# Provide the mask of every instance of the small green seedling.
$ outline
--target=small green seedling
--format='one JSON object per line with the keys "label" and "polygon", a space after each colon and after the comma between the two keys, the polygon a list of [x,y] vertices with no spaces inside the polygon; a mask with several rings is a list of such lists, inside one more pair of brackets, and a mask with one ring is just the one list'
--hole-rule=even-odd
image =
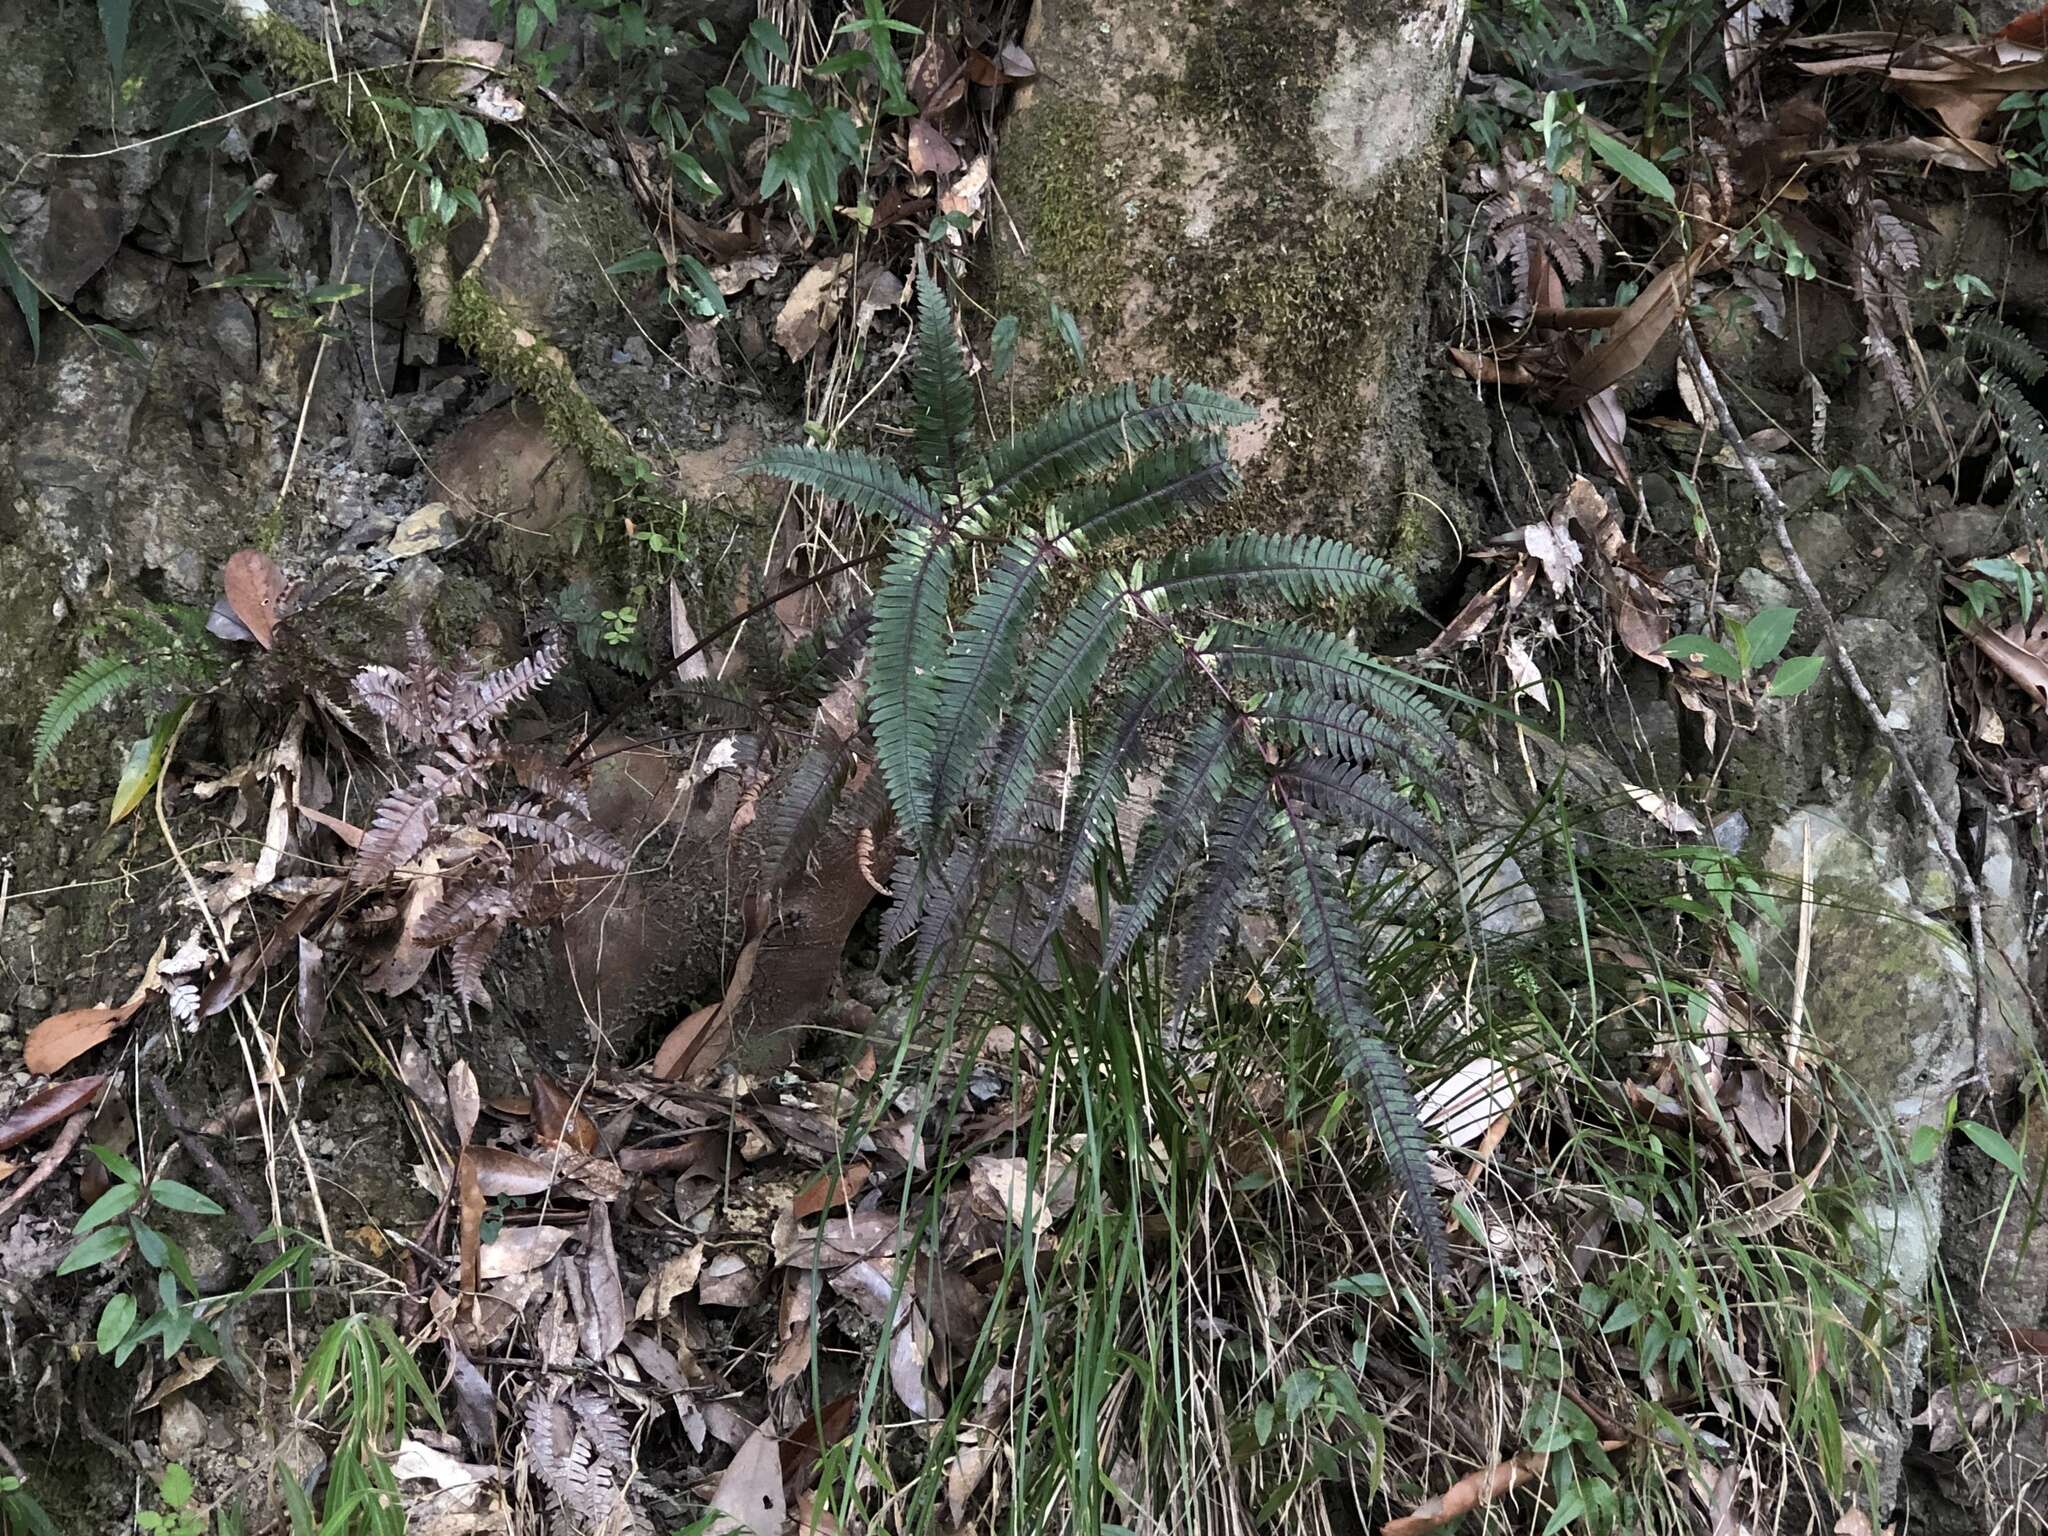
{"label": "small green seedling", "polygon": [[1777,664],[1763,690],[1766,698],[1788,698],[1807,691],[1821,675],[1825,659],[1817,654],[1790,657],[1779,661],[1790,639],[1799,609],[1787,607],[1767,607],[1746,622],[1724,615],[1722,622],[1730,642],[1726,644],[1700,634],[1681,635],[1663,645],[1664,654],[1685,660],[1747,692],[1762,670]]}

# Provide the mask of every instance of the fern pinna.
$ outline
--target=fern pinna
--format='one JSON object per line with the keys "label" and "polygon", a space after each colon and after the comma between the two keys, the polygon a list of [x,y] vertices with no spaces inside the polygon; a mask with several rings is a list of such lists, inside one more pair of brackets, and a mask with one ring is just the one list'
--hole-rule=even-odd
{"label": "fern pinna", "polygon": [[[1336,599],[1416,601],[1407,580],[1380,558],[1336,539],[1235,532],[1172,547],[1174,521],[1225,501],[1239,485],[1221,433],[1252,414],[1228,395],[1165,378],[1067,398],[1035,425],[991,446],[978,441],[973,395],[947,302],[930,278],[919,278],[914,370],[916,477],[874,455],[802,445],[768,452],[749,466],[886,519],[895,531],[868,621],[867,728],[891,809],[913,856],[898,861],[891,940],[917,932],[921,968],[976,934],[974,917],[1005,882],[1036,894],[1026,949],[1042,953],[1091,875],[1144,768],[1159,764],[1160,788],[1135,848],[1122,903],[1104,933],[1103,970],[1116,968],[1182,890],[1176,1011],[1189,1006],[1221,949],[1251,878],[1270,854],[1283,866],[1318,1009],[1350,1081],[1364,1098],[1433,1268],[1446,1264],[1443,1230],[1407,1074],[1372,1009],[1365,944],[1339,865],[1338,846],[1365,831],[1440,863],[1431,828],[1400,785],[1434,787],[1449,737],[1443,717],[1406,677],[1327,630],[1274,615]],[[1071,722],[1087,746],[1076,773],[1048,794],[1049,767],[1065,760]],[[807,806],[844,776],[821,765],[805,775]],[[1166,554],[1136,559],[1135,541]]]}

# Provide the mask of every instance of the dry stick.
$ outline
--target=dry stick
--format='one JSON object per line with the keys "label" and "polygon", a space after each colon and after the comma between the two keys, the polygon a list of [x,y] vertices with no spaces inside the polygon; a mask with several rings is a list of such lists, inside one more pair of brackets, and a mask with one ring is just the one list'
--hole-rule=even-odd
{"label": "dry stick", "polygon": [[1979,1086],[1990,1092],[1983,1056],[1988,1007],[1986,961],[1981,893],[1955,842],[1953,831],[1943,818],[1925,782],[1860,675],[1828,605],[1810,575],[1789,533],[1786,507],[1772,485],[1754,451],[1740,433],[1714,373],[1708,367],[1689,315],[1680,319],[1679,332],[1682,349],[1730,447],[1744,467],[1760,502],[1770,515],[1774,537],[1801,592],[1820,619],[1827,642],[1848,687],[1893,758],[1901,776],[1932,831],[1951,878],[1967,905],[1973,988],[1973,1064]]}

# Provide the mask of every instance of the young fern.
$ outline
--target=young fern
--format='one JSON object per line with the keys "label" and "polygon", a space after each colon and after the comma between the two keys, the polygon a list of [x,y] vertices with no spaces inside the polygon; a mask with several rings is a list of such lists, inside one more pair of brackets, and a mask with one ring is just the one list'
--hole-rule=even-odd
{"label": "young fern", "polygon": [[[893,544],[871,605],[866,722],[876,764],[909,855],[898,860],[886,941],[916,936],[920,971],[982,938],[976,920],[1000,886],[1017,891],[1027,965],[1045,950],[1092,873],[1143,768],[1165,764],[1119,907],[1105,927],[1102,968],[1115,968],[1175,909],[1175,891],[1193,885],[1177,928],[1177,1010],[1183,1012],[1225,944],[1261,859],[1277,856],[1299,917],[1314,1002],[1346,1076],[1365,1102],[1433,1270],[1446,1269],[1442,1221],[1407,1075],[1371,1007],[1370,958],[1336,852],[1363,834],[1438,860],[1433,831],[1403,785],[1445,793],[1439,768],[1451,738],[1442,715],[1410,680],[1325,629],[1272,612],[1344,600],[1413,606],[1410,584],[1381,558],[1338,540],[1239,531],[1175,546],[1174,522],[1227,500],[1239,484],[1221,433],[1252,414],[1229,396],[1164,378],[1070,398],[1006,442],[976,443],[972,393],[947,303],[932,280],[919,278],[913,380],[917,479],[874,457],[811,447],[772,450],[748,466],[844,502],[894,525]],[[770,835],[779,872],[824,814],[842,767],[826,753],[802,761]],[[1043,815],[1049,772],[1063,765],[1073,729],[1085,745],[1078,773]]]}
{"label": "young fern", "polygon": [[205,629],[204,610],[167,605],[161,608],[121,607],[92,628],[94,636],[115,635],[117,648],[85,661],[65,678],[45,706],[32,739],[32,776],[39,776],[55,758],[64,740],[92,710],[119,697],[155,689],[186,693],[201,692],[216,680],[220,664]]}

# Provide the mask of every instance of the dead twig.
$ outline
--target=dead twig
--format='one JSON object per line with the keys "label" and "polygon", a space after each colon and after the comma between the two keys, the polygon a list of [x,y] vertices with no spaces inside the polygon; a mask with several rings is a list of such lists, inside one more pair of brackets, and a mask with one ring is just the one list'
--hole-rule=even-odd
{"label": "dead twig", "polygon": [[1973,987],[1973,1066],[1979,1087],[1990,1092],[1983,1053],[1988,1010],[1987,975],[1981,892],[1921,774],[1864,682],[1829,607],[1809,573],[1789,533],[1786,508],[1756,456],[1738,429],[1715,374],[1708,366],[1689,315],[1678,324],[1681,347],[1709,403],[1728,446],[1742,464],[1761,503],[1770,516],[1773,534],[1800,591],[1820,620],[1827,643],[1848,688],[1891,755],[1913,799],[1932,831],[1955,888],[1962,894],[1967,908]]}
{"label": "dead twig", "polygon": [[76,1147],[92,1114],[88,1107],[75,1112],[65,1123],[57,1138],[38,1160],[22,1183],[0,1202],[0,1222],[4,1220],[23,1204],[32,1193],[52,1176]]}

